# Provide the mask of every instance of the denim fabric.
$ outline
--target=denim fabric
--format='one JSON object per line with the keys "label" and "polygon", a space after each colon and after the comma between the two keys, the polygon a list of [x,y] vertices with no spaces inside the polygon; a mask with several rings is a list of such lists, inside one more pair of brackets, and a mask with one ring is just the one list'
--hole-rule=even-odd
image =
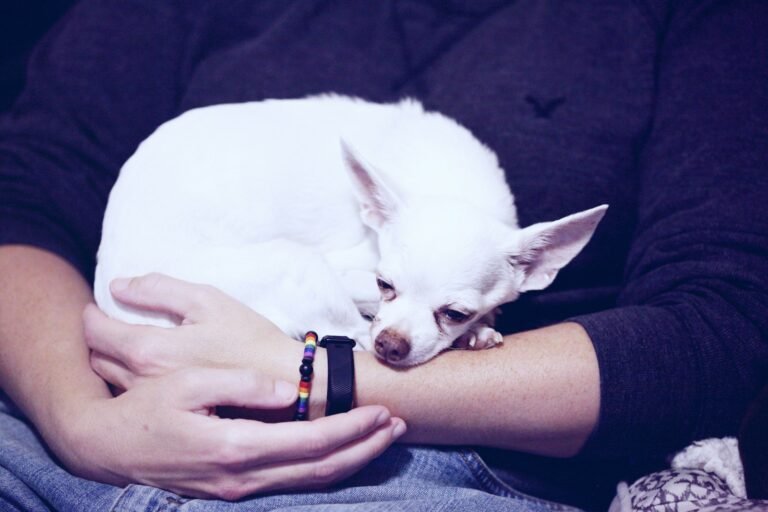
{"label": "denim fabric", "polygon": [[441,449],[400,445],[394,446],[356,475],[333,488],[321,491],[260,496],[233,502],[181,498],[174,494],[148,486],[134,485],[121,488],[77,478],[58,466],[33,429],[8,399],[0,392],[0,511],[98,511],[127,512],[141,511],[226,512],[281,510],[346,511],[419,511],[423,510],[460,511],[572,511],[577,509],[539,499],[516,491],[499,480],[487,467],[474,451],[466,449]]}

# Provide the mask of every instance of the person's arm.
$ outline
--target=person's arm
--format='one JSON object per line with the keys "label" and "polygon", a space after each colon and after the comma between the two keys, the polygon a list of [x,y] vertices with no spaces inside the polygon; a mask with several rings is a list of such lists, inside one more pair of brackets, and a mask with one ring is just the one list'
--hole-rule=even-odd
{"label": "person's arm", "polygon": [[381,407],[362,408],[352,414],[315,421],[270,425],[254,421],[235,421],[208,416],[202,412],[221,404],[268,410],[290,408],[298,397],[293,382],[281,383],[251,370],[188,369],[136,386],[114,399],[103,381],[90,369],[88,348],[83,340],[82,309],[90,299],[89,288],[77,271],[59,257],[42,250],[21,246],[0,246],[0,355],[0,384],[33,422],[47,443],[69,470],[80,476],[116,485],[139,482],[191,496],[236,499],[255,492],[327,485],[350,475],[373,459],[406,430],[403,423]]}
{"label": "person's arm", "polygon": [[[593,347],[581,326],[567,323],[506,337],[502,346],[480,351],[452,350],[425,364],[413,368],[397,370],[380,363],[371,353],[355,352],[357,405],[384,405],[409,423],[408,441],[433,444],[472,444],[514,449],[554,456],[568,456],[577,452],[596,425],[600,396],[600,380]],[[130,279],[123,287],[111,286],[116,299],[140,308],[169,312],[185,320],[180,327],[172,329],[127,324],[107,317],[92,304],[84,312],[86,340],[94,351],[92,365],[99,374],[117,386],[129,389],[141,382],[193,366],[251,368],[284,380],[296,378],[303,348],[254,311],[210,286],[198,285],[157,274]],[[324,350],[318,348],[312,389],[310,419],[323,416],[327,368]]]}
{"label": "person's arm", "polygon": [[56,453],[67,463],[76,466],[79,458],[72,450],[75,444],[66,433],[66,425],[77,417],[76,413],[82,404],[92,400],[111,396],[106,384],[90,370],[87,347],[82,340],[81,309],[92,299],[90,288],[82,277],[72,266],[53,254],[29,246],[2,246],[0,252],[0,354],[0,385],[35,424]]}
{"label": "person's arm", "polygon": [[[409,439],[475,443],[565,456],[578,450],[582,457],[658,457],[671,453],[696,439],[735,434],[746,407],[764,381],[768,358],[768,146],[768,64],[767,4],[763,2],[671,2],[671,11],[661,16],[656,96],[653,123],[639,154],[637,224],[619,297],[613,309],[576,317],[567,323],[507,337],[504,346],[482,353],[448,353],[422,368],[393,377],[361,360],[360,400],[386,404],[409,422]],[[474,386],[489,388],[486,399]]]}
{"label": "person's arm", "polygon": [[481,444],[557,456],[578,453],[585,457],[656,457],[668,454],[697,439],[734,434],[750,400],[764,381],[768,355],[768,144],[768,92],[757,84],[768,84],[768,67],[760,56],[768,55],[768,37],[762,28],[768,20],[768,5],[763,2],[708,2],[707,6],[679,3],[670,17],[660,52],[656,112],[639,161],[638,223],[621,292],[615,308],[578,317],[567,323],[505,337],[504,346],[480,353],[448,353],[421,368],[393,376],[361,354],[358,394],[362,403],[384,403],[409,422],[409,440]]}
{"label": "person's arm", "polygon": [[[1,387],[21,406],[64,460],[73,461],[65,452],[72,441],[58,438],[63,429],[53,423],[76,418],[65,408],[78,400],[106,396],[107,389],[87,368],[87,349],[81,341],[80,311],[92,295],[85,277],[92,273],[105,199],[120,165],[145,135],[174,112],[187,23],[184,12],[169,4],[150,8],[149,3],[92,1],[75,4],[38,45],[30,58],[26,87],[9,113],[0,115],[0,279],[2,363],[0,370]],[[155,87],[145,87],[149,76]],[[157,47],[151,54],[144,50]]]}
{"label": "person's arm", "polygon": [[759,1],[670,1],[671,10],[661,31],[656,73],[656,94],[652,125],[638,152],[637,222],[625,268],[624,281],[614,309],[573,318],[586,329],[595,346],[602,382],[600,423],[583,450],[583,456],[611,457],[668,455],[695,440],[735,434],[747,406],[765,378],[768,359],[768,143],[768,89],[768,68],[765,57],[768,53],[768,3]]}
{"label": "person's arm", "polygon": [[548,456],[567,457],[578,452],[597,424],[600,401],[600,377],[593,346],[585,331],[576,323],[565,323],[504,337],[504,343],[491,349],[476,351],[456,350],[447,352],[429,363],[404,371],[393,369],[382,364],[370,354],[358,353],[355,358],[356,370],[359,376],[356,395],[358,404],[381,404],[408,421],[409,431],[404,441],[418,443],[486,446],[524,451]]}

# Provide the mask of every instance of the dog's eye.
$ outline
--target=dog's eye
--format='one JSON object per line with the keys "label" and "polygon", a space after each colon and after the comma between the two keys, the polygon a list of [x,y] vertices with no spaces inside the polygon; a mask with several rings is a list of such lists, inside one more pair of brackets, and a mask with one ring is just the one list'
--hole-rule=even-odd
{"label": "dog's eye", "polygon": [[471,315],[454,309],[446,309],[442,311],[443,316],[450,321],[456,323],[462,323],[466,321]]}
{"label": "dog's eye", "polygon": [[386,291],[390,291],[394,290],[394,287],[389,283],[385,281],[381,278],[377,278],[377,283],[378,287],[382,292]]}
{"label": "dog's eye", "polygon": [[377,277],[377,284],[382,296],[382,300],[388,301],[393,300],[396,296],[394,286],[390,283],[379,277]]}

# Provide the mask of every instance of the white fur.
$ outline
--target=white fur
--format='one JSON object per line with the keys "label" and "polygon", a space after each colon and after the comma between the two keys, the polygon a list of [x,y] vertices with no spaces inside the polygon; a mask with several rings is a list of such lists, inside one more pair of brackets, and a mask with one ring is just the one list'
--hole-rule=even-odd
{"label": "white fur", "polygon": [[732,437],[712,438],[695,442],[676,455],[671,462],[671,467],[676,470],[689,469],[699,469],[719,476],[728,486],[733,494],[742,498],[746,498],[746,491],[742,465],[739,452],[737,439]]}
{"label": "white fur", "polygon": [[[478,348],[495,344],[502,338],[489,326],[495,308],[527,289],[542,289],[587,242],[606,208],[600,207],[554,222],[520,230],[512,197],[495,154],[454,121],[436,113],[428,113],[414,100],[384,105],[338,96],[321,96],[298,100],[278,100],[214,106],[190,111],[158,128],[125,164],[109,198],[96,271],[95,292],[97,303],[107,314],[134,323],[173,325],[171,319],[132,310],[113,301],[107,285],[114,278],[161,272],[182,279],[214,285],[266,316],[291,336],[299,338],[307,330],[353,336],[369,351],[382,331],[395,332],[410,343],[410,354],[393,364],[409,365],[424,362],[463,336],[475,337],[469,344]],[[472,321],[455,325],[439,315],[452,304],[473,313]],[[396,298],[381,301],[375,278],[377,273],[395,283]],[[372,325],[360,312],[377,317]]]}

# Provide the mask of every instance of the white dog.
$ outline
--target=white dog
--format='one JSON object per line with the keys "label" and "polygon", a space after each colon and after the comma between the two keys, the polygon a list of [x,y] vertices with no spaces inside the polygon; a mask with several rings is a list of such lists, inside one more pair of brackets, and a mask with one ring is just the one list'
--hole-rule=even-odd
{"label": "white dog", "polygon": [[457,341],[473,348],[488,347],[502,341],[492,324],[496,306],[516,299],[521,292],[545,288],[590,239],[607,206],[601,206],[554,221],[519,229],[512,195],[494,153],[453,120],[425,110],[414,100],[384,105],[338,96],[322,96],[296,100],[279,100],[214,106],[190,111],[158,128],[125,164],[112,191],[106,211],[95,282],[96,303],[109,315],[128,322],[171,326],[174,320],[134,310],[115,302],[107,289],[111,279],[159,272],[190,281],[212,284],[270,319],[289,335],[300,339],[305,331],[349,336],[390,364],[406,366],[425,362]]}

